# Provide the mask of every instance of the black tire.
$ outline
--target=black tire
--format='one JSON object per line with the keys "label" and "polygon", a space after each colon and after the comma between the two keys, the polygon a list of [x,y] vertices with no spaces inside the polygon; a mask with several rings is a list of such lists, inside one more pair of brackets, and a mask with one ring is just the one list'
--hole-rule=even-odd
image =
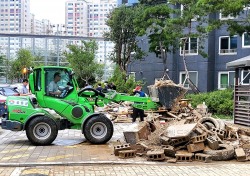
{"label": "black tire", "polygon": [[26,128],[26,134],[31,143],[35,145],[49,145],[54,141],[57,136],[58,132],[58,129],[56,124],[54,120],[46,116],[38,116],[36,117],[30,121]]}
{"label": "black tire", "polygon": [[202,124],[206,122],[208,122],[212,123],[215,127],[215,128],[220,129],[219,122],[218,124],[217,120],[211,117],[204,117],[200,119],[199,120],[198,122]]}
{"label": "black tire", "polygon": [[205,154],[211,155],[212,159],[212,160],[217,161],[223,161],[230,160],[234,157],[235,151],[234,152],[234,147],[226,144],[219,144],[220,148],[217,150],[213,150],[208,147],[206,148],[205,149],[203,152]]}
{"label": "black tire", "polygon": [[114,131],[112,122],[104,115],[103,114],[99,114],[99,115],[94,116],[89,119],[88,120],[84,126],[83,133],[86,139],[90,142],[94,144],[103,144],[107,142],[112,138],[113,132]]}

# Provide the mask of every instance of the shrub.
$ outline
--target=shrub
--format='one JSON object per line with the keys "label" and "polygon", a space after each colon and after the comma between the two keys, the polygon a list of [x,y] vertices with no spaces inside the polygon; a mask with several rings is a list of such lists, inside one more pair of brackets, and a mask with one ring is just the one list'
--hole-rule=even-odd
{"label": "shrub", "polygon": [[196,107],[198,104],[202,104],[204,101],[207,106],[209,111],[210,112],[214,114],[232,115],[233,113],[233,92],[231,89],[228,89],[224,90],[220,90],[206,93],[194,94],[188,94],[187,93],[186,98],[191,99],[191,103],[193,107]]}
{"label": "shrub", "polygon": [[117,92],[132,94],[133,89],[135,88],[137,84],[138,84],[142,85],[142,81],[134,81],[134,79],[135,78],[131,77],[127,79],[126,78],[126,73],[122,72],[119,68],[118,66],[117,66],[114,71],[113,75],[109,80],[108,82],[114,82],[115,86],[116,84]]}

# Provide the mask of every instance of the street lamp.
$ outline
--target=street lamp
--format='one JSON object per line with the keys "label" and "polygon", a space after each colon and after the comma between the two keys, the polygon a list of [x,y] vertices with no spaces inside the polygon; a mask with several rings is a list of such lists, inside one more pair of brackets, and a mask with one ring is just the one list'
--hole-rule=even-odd
{"label": "street lamp", "polygon": [[25,66],[22,70],[23,78],[25,79],[26,78],[27,80],[27,76],[28,70]]}

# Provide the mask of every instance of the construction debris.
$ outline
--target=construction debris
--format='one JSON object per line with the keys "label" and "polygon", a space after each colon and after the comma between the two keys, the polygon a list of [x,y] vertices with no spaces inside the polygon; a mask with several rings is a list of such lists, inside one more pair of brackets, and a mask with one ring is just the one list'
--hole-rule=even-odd
{"label": "construction debris", "polygon": [[[146,122],[134,127],[133,129],[127,129],[124,133],[125,141],[131,145],[115,147],[114,149],[114,153],[121,158],[127,158],[137,156],[146,157],[147,160],[156,161],[166,161],[170,163],[181,162],[190,162],[194,161],[206,162],[236,159],[239,161],[247,161],[250,154],[250,129],[245,129],[212,117],[212,114],[208,113],[208,109],[205,103],[198,105],[197,108],[193,108],[189,103],[190,100],[182,98],[186,91],[183,87],[176,84],[169,80],[165,81],[157,81],[154,85],[148,87],[151,100],[160,102],[163,106],[156,112],[147,112],[148,117]],[[131,112],[129,108],[120,109],[116,107],[117,112],[111,115],[114,116],[121,122],[120,118],[128,118]],[[166,92],[175,92],[174,95],[166,94]]]}
{"label": "construction debris", "polygon": [[[166,161],[170,163],[181,162],[190,162],[194,161],[203,162],[230,160],[234,158],[238,161],[246,161],[250,153],[250,131],[234,126],[235,125],[225,123],[221,120],[217,120],[205,111],[193,109],[190,105],[182,107],[178,112],[171,111],[170,113],[166,113],[161,116],[157,113],[154,115],[150,114],[150,122],[141,123],[136,129],[135,131],[128,131],[124,132],[125,139],[129,143],[131,142],[130,150],[136,151],[135,155],[144,156],[149,160],[154,161]],[[152,130],[152,122],[154,125],[154,130]],[[128,158],[124,156],[120,156],[120,158]]]}

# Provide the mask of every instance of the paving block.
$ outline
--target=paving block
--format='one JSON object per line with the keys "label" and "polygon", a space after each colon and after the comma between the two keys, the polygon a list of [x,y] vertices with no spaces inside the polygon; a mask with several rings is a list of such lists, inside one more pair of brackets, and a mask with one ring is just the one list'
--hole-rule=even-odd
{"label": "paving block", "polygon": [[125,150],[123,151],[119,151],[118,154],[119,152],[119,156],[118,157],[123,159],[136,157],[136,150]]}
{"label": "paving block", "polygon": [[195,160],[198,161],[202,161],[206,163],[213,161],[212,160],[212,156],[210,155],[205,154],[201,153],[197,153],[196,155],[195,153]]}
{"label": "paving block", "polygon": [[174,146],[176,146],[184,143],[189,141],[190,138],[188,137],[182,137],[184,138],[172,139],[170,140],[169,145]]}
{"label": "paving block", "polygon": [[162,148],[164,151],[165,156],[175,157],[176,152],[173,146],[167,145],[162,145]]}
{"label": "paving block", "polygon": [[192,160],[193,154],[191,153],[179,153],[174,156],[176,156],[176,160],[179,162],[191,162]]}
{"label": "paving block", "polygon": [[211,130],[211,131],[216,132],[220,139],[224,139],[225,133],[225,131],[220,129],[214,128],[214,126]]}
{"label": "paving block", "polygon": [[219,141],[213,136],[209,136],[208,138],[207,136],[207,141],[209,148],[211,148],[213,150],[217,150],[219,147]]}
{"label": "paving block", "polygon": [[188,152],[192,153],[200,151],[203,151],[205,147],[204,142],[200,142],[200,143],[191,144],[187,145]]}
{"label": "paving block", "polygon": [[148,151],[147,154],[148,160],[160,161],[165,160],[165,157],[164,150],[156,150],[152,151]]}
{"label": "paving block", "polygon": [[164,136],[160,136],[160,143],[163,145],[168,145],[170,141],[170,139],[169,138]]}
{"label": "paving block", "polygon": [[246,161],[246,155],[244,150],[242,149],[244,148],[237,148],[236,150],[235,148],[235,152],[237,160],[238,161]]}
{"label": "paving block", "polygon": [[197,143],[204,142],[206,140],[207,136],[207,134],[205,134],[203,135],[195,136],[191,138],[192,143]]}
{"label": "paving block", "polygon": [[130,144],[124,144],[122,145],[118,145],[114,147],[114,152],[115,156],[118,156],[119,155],[119,151],[128,150],[130,150],[131,149]]}

